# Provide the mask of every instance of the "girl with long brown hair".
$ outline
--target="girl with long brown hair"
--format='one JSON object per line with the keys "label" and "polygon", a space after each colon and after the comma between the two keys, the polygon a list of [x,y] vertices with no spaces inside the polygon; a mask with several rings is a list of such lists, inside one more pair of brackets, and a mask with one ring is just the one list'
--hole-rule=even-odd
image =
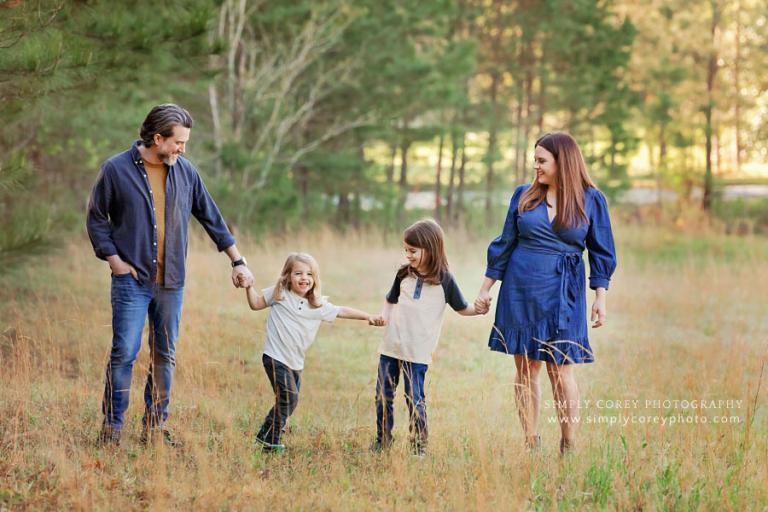
{"label": "girl with long brown hair", "polygon": [[502,234],[489,244],[487,270],[475,306],[478,311],[488,311],[491,301],[490,290],[497,280],[502,280],[494,324],[489,341],[491,350],[514,355],[516,367],[515,396],[527,446],[534,448],[540,444],[539,427],[540,391],[537,377],[545,363],[553,391],[561,430],[560,450],[564,453],[573,448],[578,417],[579,394],[574,372],[574,364],[594,362],[587,331],[585,271],[582,253],[587,248],[590,265],[589,287],[596,291],[590,317],[594,328],[600,327],[606,320],[606,290],[616,266],[615,249],[606,199],[589,177],[580,148],[568,133],[547,133],[536,141],[534,154],[536,175],[532,184],[519,186],[513,194]]}
{"label": "girl with long brown hair", "polygon": [[376,390],[377,436],[373,449],[378,450],[386,449],[392,444],[393,410],[394,397],[401,373],[404,381],[405,396],[410,418],[409,424],[411,448],[414,456],[425,457],[428,434],[425,390],[424,386],[426,373],[439,338],[446,304],[463,316],[477,315],[475,308],[468,305],[449,270],[445,252],[443,231],[434,220],[426,219],[417,222],[405,230],[403,240],[406,263],[399,268],[381,314],[373,322],[388,325],[379,348],[380,355]]}

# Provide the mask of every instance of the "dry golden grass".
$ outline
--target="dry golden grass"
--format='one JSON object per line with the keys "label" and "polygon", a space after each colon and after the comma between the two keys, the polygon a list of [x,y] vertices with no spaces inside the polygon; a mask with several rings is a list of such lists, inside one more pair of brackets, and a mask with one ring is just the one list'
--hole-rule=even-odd
{"label": "dry golden grass", "polygon": [[[396,447],[383,457],[367,451],[374,434],[374,388],[380,330],[349,320],[325,325],[308,354],[300,402],[286,439],[291,451],[271,457],[254,450],[251,440],[273,398],[259,361],[266,314],[249,311],[242,291],[231,288],[226,260],[200,238],[190,247],[188,284],[179,343],[170,424],[185,440],[184,449],[142,448],[138,441],[147,350],[143,348],[134,371],[134,385],[122,447],[112,451],[93,446],[101,418],[99,405],[110,341],[109,279],[105,264],[93,258],[86,240],[78,240],[62,251],[2,282],[0,318],[0,509],[276,509],[302,510],[433,509],[462,510],[572,509],[765,510],[768,498],[767,374],[759,394],[757,388],[768,345],[768,244],[767,240],[686,237],[636,228],[619,230],[620,268],[609,292],[609,324],[591,334],[597,363],[580,367],[577,374],[583,400],[638,399],[644,406],[628,410],[592,406],[582,411],[582,421],[589,417],[705,415],[710,424],[656,425],[581,425],[576,455],[562,459],[557,454],[559,432],[553,408],[542,408],[542,451],[530,456],[525,452],[513,398],[513,358],[489,352],[486,344],[493,317],[464,318],[447,311],[441,341],[427,379],[431,442],[426,460],[414,460],[408,455],[405,405],[400,394],[396,404]],[[240,245],[254,268],[258,285],[268,286],[275,280],[287,251],[307,250],[320,261],[325,292],[334,302],[377,312],[400,257],[398,237],[369,234],[340,236],[329,231]],[[486,241],[455,233],[448,238],[449,258],[466,296],[472,300],[481,281]],[[659,399],[742,399],[742,406],[730,410],[646,409],[643,401]],[[714,424],[714,416],[738,415],[740,423]],[[552,399],[548,383],[542,374],[543,400]]]}

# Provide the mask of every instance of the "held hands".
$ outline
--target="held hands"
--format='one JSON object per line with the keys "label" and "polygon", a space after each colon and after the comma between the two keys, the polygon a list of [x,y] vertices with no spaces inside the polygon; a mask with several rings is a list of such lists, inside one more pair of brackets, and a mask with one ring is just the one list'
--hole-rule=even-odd
{"label": "held hands", "polygon": [[238,288],[245,288],[249,287],[253,285],[254,279],[252,274],[250,270],[244,265],[239,265],[234,267],[232,271],[232,281],[234,286]]}
{"label": "held hands", "polygon": [[488,290],[481,289],[474,303],[474,307],[475,311],[478,315],[484,315],[488,313],[490,309],[492,299]]}
{"label": "held hands", "polygon": [[387,325],[387,322],[385,318],[381,315],[376,315],[378,316],[369,316],[368,321],[369,325],[372,326],[382,327]]}

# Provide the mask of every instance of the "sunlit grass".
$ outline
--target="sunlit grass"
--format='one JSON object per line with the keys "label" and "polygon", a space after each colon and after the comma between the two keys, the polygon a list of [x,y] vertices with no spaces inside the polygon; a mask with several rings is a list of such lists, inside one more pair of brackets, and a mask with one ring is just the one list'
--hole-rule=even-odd
{"label": "sunlit grass", "polygon": [[[426,460],[411,460],[406,447],[407,421],[401,390],[396,401],[396,445],[390,454],[374,455],[367,449],[374,435],[374,388],[380,330],[343,319],[323,326],[307,357],[300,402],[285,440],[291,449],[281,457],[267,456],[253,449],[251,438],[270,406],[271,392],[259,362],[267,312],[250,312],[242,291],[231,287],[227,260],[204,239],[192,244],[170,424],[187,441],[183,450],[143,449],[138,442],[147,351],[143,348],[134,373],[132,400],[122,446],[116,451],[96,449],[94,442],[101,420],[99,405],[110,340],[109,281],[105,264],[93,258],[86,240],[77,240],[58,254],[41,260],[2,282],[0,365],[0,507],[42,509],[135,509],[172,507],[198,509],[554,509],[607,508],[611,509],[760,510],[768,503],[767,375],[757,396],[757,388],[768,345],[768,268],[765,264],[768,241],[757,238],[700,237],[638,228],[618,229],[619,267],[608,296],[609,324],[590,335],[597,362],[578,368],[581,396],[593,403],[581,411],[582,419],[630,416],[739,416],[739,424],[582,424],[575,454],[562,460],[557,453],[559,435],[554,408],[542,408],[542,451],[526,454],[513,399],[513,359],[486,350],[493,317],[464,318],[447,311],[440,344],[426,380],[431,442]],[[336,303],[377,312],[400,259],[399,239],[374,233],[341,235],[326,231],[240,245],[252,265],[259,287],[273,284],[287,251],[307,250],[320,261],[325,293]],[[486,240],[449,233],[448,248],[452,269],[470,301],[481,283]],[[741,408],[700,410],[644,407],[646,399],[742,400]],[[596,400],[640,400],[642,408],[596,407]],[[552,399],[547,381],[542,377],[543,399]]]}

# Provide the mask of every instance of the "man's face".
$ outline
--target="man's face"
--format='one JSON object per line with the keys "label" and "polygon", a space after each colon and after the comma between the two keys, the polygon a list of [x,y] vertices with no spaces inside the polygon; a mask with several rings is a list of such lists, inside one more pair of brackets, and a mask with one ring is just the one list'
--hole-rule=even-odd
{"label": "man's face", "polygon": [[173,134],[168,137],[163,137],[159,134],[155,134],[154,139],[157,149],[157,157],[165,164],[169,166],[174,165],[179,155],[185,154],[185,146],[190,134],[190,129],[180,125],[173,126]]}

